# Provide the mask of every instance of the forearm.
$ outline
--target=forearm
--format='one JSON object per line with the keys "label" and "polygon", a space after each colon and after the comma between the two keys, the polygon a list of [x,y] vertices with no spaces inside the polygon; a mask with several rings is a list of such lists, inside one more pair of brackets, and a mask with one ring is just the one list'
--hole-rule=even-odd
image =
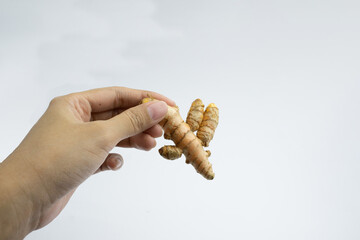
{"label": "forearm", "polygon": [[8,240],[22,239],[29,233],[36,228],[37,223],[36,222],[38,209],[39,205],[35,204],[29,193],[29,191],[25,189],[29,187],[21,184],[29,180],[24,176],[18,172],[23,170],[21,166],[17,165],[17,161],[12,161],[11,156],[0,164],[0,239]]}

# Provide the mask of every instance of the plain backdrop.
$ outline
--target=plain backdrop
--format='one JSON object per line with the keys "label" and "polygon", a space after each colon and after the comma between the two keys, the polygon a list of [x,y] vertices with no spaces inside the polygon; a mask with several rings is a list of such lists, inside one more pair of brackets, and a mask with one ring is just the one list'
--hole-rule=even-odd
{"label": "plain backdrop", "polygon": [[217,177],[212,181],[204,180],[183,158],[176,161],[168,161],[160,157],[156,149],[169,142],[159,138],[157,147],[149,152],[127,149],[113,149],[124,156],[125,163],[121,171],[100,173],[81,185],[61,215],[48,226],[29,235],[26,240],[101,239],[274,239],[360,239],[360,93],[360,1],[338,0],[273,0],[243,1],[233,0],[211,1],[189,0],[177,1],[155,0],[72,0],[56,1],[34,0],[0,0],[0,107],[1,111],[0,138],[0,158],[4,160],[20,142],[47,107],[50,100],[56,96],[98,87],[121,86],[156,91],[174,99],[184,118],[191,103],[195,98],[200,98],[207,104],[215,102],[220,110],[220,122],[214,138],[210,145],[212,164]]}

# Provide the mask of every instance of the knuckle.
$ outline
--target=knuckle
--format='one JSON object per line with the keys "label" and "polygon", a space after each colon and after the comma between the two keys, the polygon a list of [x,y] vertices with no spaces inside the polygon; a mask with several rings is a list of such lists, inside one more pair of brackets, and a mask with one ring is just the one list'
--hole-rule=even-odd
{"label": "knuckle", "polygon": [[63,96],[62,98],[62,96],[57,96],[59,97],[55,97],[51,100],[49,105],[55,105],[62,101]]}
{"label": "knuckle", "polygon": [[57,105],[71,102],[72,98],[73,97],[69,94],[70,95],[59,96],[55,97],[50,101],[49,106],[53,106]]}
{"label": "knuckle", "polygon": [[130,124],[131,130],[134,132],[139,132],[144,124],[144,120],[145,120],[142,114],[136,113],[135,112],[130,110],[131,111],[125,111],[124,113],[128,119]]}
{"label": "knuckle", "polygon": [[113,101],[113,108],[115,109],[121,106],[123,106],[123,99],[121,95],[121,89],[120,91],[115,88],[114,89],[115,97]]}

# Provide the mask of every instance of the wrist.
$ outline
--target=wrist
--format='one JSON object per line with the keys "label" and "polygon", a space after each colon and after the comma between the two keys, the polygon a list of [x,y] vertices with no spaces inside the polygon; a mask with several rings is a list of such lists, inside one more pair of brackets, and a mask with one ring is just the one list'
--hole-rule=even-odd
{"label": "wrist", "polygon": [[36,229],[38,220],[40,215],[41,205],[37,204],[36,200],[32,197],[30,185],[24,183],[26,182],[31,183],[26,177],[18,173],[24,169],[18,169],[16,165],[16,161],[13,162],[10,155],[4,162],[0,164],[0,230],[0,239],[23,239],[27,234]]}

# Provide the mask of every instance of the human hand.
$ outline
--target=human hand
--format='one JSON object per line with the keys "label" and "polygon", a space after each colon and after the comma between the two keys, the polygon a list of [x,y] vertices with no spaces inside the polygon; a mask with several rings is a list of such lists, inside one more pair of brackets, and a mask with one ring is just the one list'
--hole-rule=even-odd
{"label": "human hand", "polygon": [[[94,173],[108,169],[118,169],[122,164],[122,157],[118,154],[109,153],[115,146],[122,147],[133,147],[139,149],[149,150],[156,146],[155,138],[162,136],[162,129],[157,123],[164,117],[167,111],[167,105],[174,105],[173,101],[157,93],[118,87],[96,89],[54,98],[44,114],[31,130],[18,147],[0,166],[0,192],[4,193],[2,200],[0,197],[0,224],[4,223],[2,217],[7,216],[12,224],[5,225],[8,233],[15,232],[17,237],[12,239],[22,238],[33,230],[43,227],[54,219],[62,210],[78,186]],[[162,101],[154,102],[138,105],[141,99],[149,95]],[[7,204],[11,204],[11,210],[6,208]],[[5,210],[6,215],[1,215]]]}

